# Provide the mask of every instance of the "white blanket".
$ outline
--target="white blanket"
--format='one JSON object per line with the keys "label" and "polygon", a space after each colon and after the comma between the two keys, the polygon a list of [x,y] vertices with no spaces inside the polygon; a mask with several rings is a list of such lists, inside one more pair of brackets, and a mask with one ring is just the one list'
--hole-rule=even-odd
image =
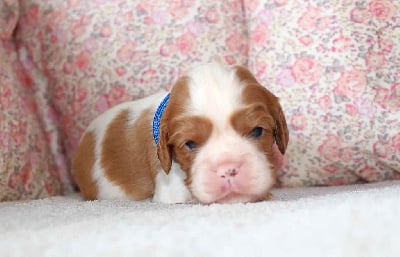
{"label": "white blanket", "polygon": [[207,206],[197,205],[166,205],[147,202],[119,201],[82,201],[78,195],[51,198],[42,200],[0,203],[0,256],[86,256],[200,256],[241,256],[245,257],[258,256],[313,256],[318,257],[341,256],[380,256],[400,257],[400,182],[393,181],[380,183],[339,187],[278,189],[274,191],[275,200],[257,203],[224,205],[216,204]]}

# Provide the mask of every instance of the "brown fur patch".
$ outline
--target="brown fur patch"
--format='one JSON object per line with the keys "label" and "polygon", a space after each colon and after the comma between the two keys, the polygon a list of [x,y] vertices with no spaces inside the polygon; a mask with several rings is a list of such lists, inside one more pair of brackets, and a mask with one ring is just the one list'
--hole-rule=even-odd
{"label": "brown fur patch", "polygon": [[[279,99],[259,83],[249,70],[239,65],[236,69],[236,74],[244,87],[242,95],[242,100],[248,106],[234,113],[231,118],[231,123],[235,129],[244,135],[248,135],[257,126],[264,128],[264,133],[261,137],[252,139],[257,143],[258,148],[265,153],[266,158],[268,159],[269,163],[273,163],[273,153],[272,146],[275,140],[281,153],[284,154],[289,140],[289,134],[284,114],[279,103]],[[276,171],[272,173],[274,179],[278,184]],[[267,199],[272,196],[268,193],[265,197]]]}
{"label": "brown fur patch", "polygon": [[150,110],[144,111],[137,119],[133,125],[128,127],[129,111],[124,109],[109,125],[102,145],[101,160],[101,164],[104,170],[106,177],[113,183],[117,185],[131,198],[135,200],[142,200],[150,197],[154,194],[156,172],[160,168],[157,160],[157,156],[151,132],[152,116]]}
{"label": "brown fur patch", "polygon": [[[274,142],[273,133],[274,125],[275,123],[272,117],[269,113],[265,106],[258,103],[255,103],[237,111],[231,116],[231,123],[234,129],[240,134],[245,137],[247,137],[251,140],[255,142],[260,151],[264,153],[268,159],[271,164],[273,160],[272,151],[272,146]],[[251,137],[252,130],[257,127],[260,127],[264,129],[263,134],[259,137],[255,138]]]}
{"label": "brown fur patch", "polygon": [[236,75],[239,79],[239,80],[245,84],[260,84],[254,76],[248,69],[243,66],[237,66],[235,67],[236,71]]}
{"label": "brown fur patch", "polygon": [[289,134],[285,117],[282,109],[279,103],[279,99],[268,90],[260,84],[258,82],[252,74],[245,68],[239,65],[236,69],[236,74],[240,80],[245,86],[243,93],[243,102],[246,104],[255,104],[257,103],[265,106],[267,112],[271,115],[275,122],[273,130],[273,136],[276,143],[281,153],[284,154],[286,150],[289,139]]}
{"label": "brown fur patch", "polygon": [[160,133],[159,142],[157,146],[157,154],[160,161],[162,167],[167,173],[170,171],[172,163],[172,146],[168,143],[171,131],[170,127],[169,129],[171,119],[181,116],[186,111],[186,107],[190,97],[188,85],[188,77],[181,77],[175,84],[172,89],[170,93],[170,99],[168,104],[162,116],[160,124]]}
{"label": "brown fur patch", "polygon": [[[187,177],[186,181],[188,184],[191,178],[190,169],[191,168],[196,154],[199,149],[203,146],[210,136],[212,131],[212,122],[208,119],[204,117],[198,116],[181,116],[174,119],[171,119],[169,123],[170,133],[170,137],[168,142],[174,154],[175,159],[180,165],[181,169],[185,172]],[[184,145],[189,141],[193,141],[195,145],[194,149],[189,149]]]}
{"label": "brown fur patch", "polygon": [[81,193],[86,199],[93,200],[97,198],[97,187],[96,183],[92,177],[93,168],[95,161],[95,135],[91,132],[87,132],[83,137],[79,146],[75,153],[75,157],[73,163],[72,171],[75,181],[80,189]]}
{"label": "brown fur patch", "polygon": [[[158,155],[161,163],[166,173],[170,170],[173,157],[179,163],[181,168],[186,174],[186,178],[185,182],[189,185],[191,178],[190,169],[194,160],[197,151],[208,139],[211,134],[212,128],[212,124],[210,120],[204,117],[198,116],[191,116],[187,114],[188,101],[190,101],[190,96],[187,77],[183,77],[178,80],[171,91],[170,100],[161,120],[160,131],[160,140],[158,146]],[[185,145],[187,141],[192,141],[196,144],[196,148],[192,150],[188,149]]]}

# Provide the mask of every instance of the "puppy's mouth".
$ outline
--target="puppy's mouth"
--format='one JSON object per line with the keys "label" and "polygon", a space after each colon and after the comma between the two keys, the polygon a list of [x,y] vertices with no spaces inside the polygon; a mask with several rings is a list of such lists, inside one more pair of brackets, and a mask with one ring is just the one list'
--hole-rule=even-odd
{"label": "puppy's mouth", "polygon": [[207,202],[201,202],[204,204],[214,204],[212,203],[220,204],[224,204],[243,203],[250,203],[262,201],[268,198],[262,196],[248,195],[232,192],[225,195],[224,196],[214,200],[215,201]]}
{"label": "puppy's mouth", "polygon": [[236,203],[240,203],[257,202],[266,199],[265,195],[268,195],[268,191],[267,189],[261,194],[249,194],[245,192],[242,192],[236,188],[235,187],[233,183],[233,185],[228,182],[228,183],[221,188],[220,189],[219,193],[213,192],[208,193],[213,196],[212,198],[207,200],[208,201],[202,201],[198,199],[200,203],[207,204],[218,203],[225,204]]}
{"label": "puppy's mouth", "polygon": [[241,194],[233,192],[231,192],[229,193],[223,197],[215,201],[215,203],[238,203],[249,202],[253,202],[251,196]]}

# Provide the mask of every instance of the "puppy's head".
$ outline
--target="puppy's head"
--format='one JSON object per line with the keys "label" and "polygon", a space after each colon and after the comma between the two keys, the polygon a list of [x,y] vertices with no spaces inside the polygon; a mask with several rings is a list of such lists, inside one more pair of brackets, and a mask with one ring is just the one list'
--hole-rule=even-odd
{"label": "puppy's head", "polygon": [[276,177],[274,168],[272,164],[273,144],[276,143],[281,153],[284,154],[288,143],[289,137],[285,118],[277,97],[257,82],[254,76],[244,67],[225,68],[216,64],[208,64],[194,69],[186,76],[179,79],[171,91],[170,100],[161,120],[160,131],[160,138],[157,151],[162,167],[167,173],[170,169],[172,161],[178,162],[187,176],[186,183],[194,197],[203,203],[224,202],[246,202],[264,199],[275,182]]}

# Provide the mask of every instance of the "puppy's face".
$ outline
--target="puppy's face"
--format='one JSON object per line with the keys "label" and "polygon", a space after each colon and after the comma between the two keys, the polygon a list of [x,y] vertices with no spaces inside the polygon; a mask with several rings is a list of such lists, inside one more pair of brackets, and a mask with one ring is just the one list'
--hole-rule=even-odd
{"label": "puppy's face", "polygon": [[203,203],[224,202],[244,202],[255,201],[264,199],[275,182],[275,171],[272,163],[272,147],[275,141],[283,155],[288,142],[288,132],[284,115],[277,98],[265,88],[261,86],[249,71],[242,67],[226,70],[216,65],[212,70],[208,68],[200,67],[193,71],[186,77],[181,78],[172,89],[169,103],[162,117],[160,132],[160,141],[158,147],[158,156],[165,171],[170,171],[172,161],[178,162],[187,176],[186,183],[194,197]]}

